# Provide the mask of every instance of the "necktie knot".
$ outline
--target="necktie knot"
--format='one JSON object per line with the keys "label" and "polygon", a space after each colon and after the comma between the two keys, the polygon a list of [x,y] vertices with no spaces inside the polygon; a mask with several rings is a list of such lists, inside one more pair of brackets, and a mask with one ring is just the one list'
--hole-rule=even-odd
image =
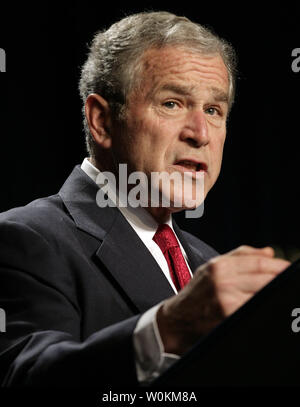
{"label": "necktie knot", "polygon": [[168,224],[160,224],[158,227],[153,239],[158,245],[161,249],[163,253],[164,253],[172,247],[179,247],[179,245],[176,237],[173,231]]}

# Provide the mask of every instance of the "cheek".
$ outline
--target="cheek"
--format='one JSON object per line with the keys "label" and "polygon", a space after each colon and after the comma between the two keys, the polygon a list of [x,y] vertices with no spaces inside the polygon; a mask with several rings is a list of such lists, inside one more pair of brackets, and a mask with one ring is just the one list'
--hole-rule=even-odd
{"label": "cheek", "polygon": [[129,129],[129,133],[133,134],[135,140],[142,144],[152,144],[155,140],[159,138],[159,131],[160,125],[159,120],[153,118],[146,110],[142,110],[140,111],[136,111],[133,118],[130,121]]}
{"label": "cheek", "polygon": [[135,119],[131,120],[127,135],[128,139],[127,149],[130,156],[130,160],[134,163],[137,169],[145,172],[156,170],[159,165],[154,163],[156,163],[160,161],[163,142],[160,131],[160,125],[158,121],[151,120],[145,117],[141,121],[137,115]]}
{"label": "cheek", "polygon": [[145,119],[139,129],[140,133],[140,143],[141,141],[140,149],[141,153],[145,156],[145,159],[153,162],[154,160],[160,167],[163,163],[165,157],[169,155],[169,152],[174,150],[173,143],[175,138],[171,135],[175,133],[173,127],[171,123],[167,123],[159,118],[148,118],[150,119]]}
{"label": "cheek", "polygon": [[211,146],[210,150],[211,156],[211,161],[214,168],[219,171],[221,165],[225,140],[225,133],[215,137],[214,142],[211,142]]}
{"label": "cheek", "polygon": [[212,145],[214,150],[216,154],[222,154],[224,146],[226,135],[226,130],[221,130],[223,131],[219,131],[213,138],[213,142]]}

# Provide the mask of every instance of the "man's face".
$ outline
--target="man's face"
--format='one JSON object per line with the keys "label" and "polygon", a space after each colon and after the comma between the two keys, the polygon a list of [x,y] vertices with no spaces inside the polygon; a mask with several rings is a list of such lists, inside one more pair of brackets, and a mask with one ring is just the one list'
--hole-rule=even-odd
{"label": "man's face", "polygon": [[[140,171],[145,173],[150,181],[151,172],[164,172],[172,173],[177,170],[182,174],[186,171],[192,171],[192,183],[194,189],[200,171],[204,172],[204,195],[206,196],[219,175],[226,132],[226,120],[228,109],[228,73],[221,56],[205,56],[180,47],[168,47],[161,49],[150,49],[143,55],[140,86],[129,95],[124,128],[115,135],[113,142],[113,152],[117,163],[127,163],[130,171]],[[171,202],[175,198],[171,190]]]}

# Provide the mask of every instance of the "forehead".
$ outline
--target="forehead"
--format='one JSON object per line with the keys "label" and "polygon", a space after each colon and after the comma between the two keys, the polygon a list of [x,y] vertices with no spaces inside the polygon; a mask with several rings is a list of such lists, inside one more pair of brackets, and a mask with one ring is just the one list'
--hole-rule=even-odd
{"label": "forehead", "polygon": [[197,91],[197,87],[201,87],[206,85],[224,92],[228,92],[229,82],[227,69],[220,55],[206,55],[181,47],[168,46],[161,49],[150,49],[145,52],[141,60],[141,69],[140,73],[141,87],[144,91],[150,92],[164,87],[164,83],[173,82],[180,83]]}

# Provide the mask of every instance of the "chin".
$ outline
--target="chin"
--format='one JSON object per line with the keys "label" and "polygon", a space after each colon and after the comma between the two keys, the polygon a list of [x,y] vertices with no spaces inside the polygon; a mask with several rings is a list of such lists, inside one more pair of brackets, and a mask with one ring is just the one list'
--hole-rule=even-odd
{"label": "chin", "polygon": [[175,196],[171,196],[170,199],[170,209],[174,212],[185,210],[191,210],[195,209],[201,205],[204,201],[205,197],[203,193],[196,197],[199,199],[195,199],[195,194],[193,194],[194,196],[179,194]]}

